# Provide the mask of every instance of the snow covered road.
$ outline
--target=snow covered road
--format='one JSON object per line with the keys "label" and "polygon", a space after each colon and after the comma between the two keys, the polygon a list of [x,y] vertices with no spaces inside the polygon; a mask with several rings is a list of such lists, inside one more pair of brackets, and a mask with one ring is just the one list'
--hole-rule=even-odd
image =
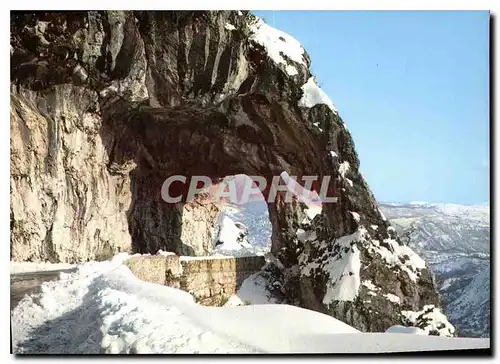
{"label": "snow covered road", "polygon": [[190,294],[176,289],[139,281],[122,262],[128,255],[120,254],[110,261],[85,263],[76,267],[76,271],[62,274],[60,280],[43,283],[39,294],[27,296],[11,311],[13,348],[14,353],[86,354],[97,353],[339,353],[435,350],[466,348],[489,348],[489,339],[460,339],[396,333],[363,333],[327,315],[293,306],[272,304],[231,307],[207,307],[196,304]]}

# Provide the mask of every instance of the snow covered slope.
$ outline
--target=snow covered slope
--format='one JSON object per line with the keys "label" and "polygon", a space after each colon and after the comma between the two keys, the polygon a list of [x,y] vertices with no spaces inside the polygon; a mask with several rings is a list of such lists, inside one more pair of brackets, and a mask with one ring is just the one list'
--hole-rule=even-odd
{"label": "snow covered slope", "polygon": [[12,312],[13,353],[54,353],[77,354],[106,353],[336,353],[444,350],[474,348],[490,348],[489,339],[462,339],[415,335],[400,332],[415,332],[398,327],[395,333],[363,333],[327,315],[293,306],[268,304],[237,307],[204,307],[195,303],[192,296],[185,292],[172,288],[139,281],[122,262],[127,258],[127,254],[119,254],[110,261],[86,263],[78,266],[75,273],[62,273],[59,281],[48,282],[43,284],[41,293],[25,297]]}
{"label": "snow covered slope", "polygon": [[489,301],[490,289],[490,222],[489,205],[479,205],[431,204],[423,202],[415,202],[410,204],[384,203],[380,207],[391,223],[402,236],[408,235],[411,247],[426,260],[435,275],[446,310],[453,325],[458,328],[460,336],[477,337],[490,337],[490,305]]}

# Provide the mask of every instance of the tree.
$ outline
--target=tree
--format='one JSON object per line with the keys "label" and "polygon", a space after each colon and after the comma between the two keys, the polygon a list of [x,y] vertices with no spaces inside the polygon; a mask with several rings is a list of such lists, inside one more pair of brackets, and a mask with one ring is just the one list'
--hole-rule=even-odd
{"label": "tree", "polygon": [[405,246],[406,245],[409,246],[410,244],[413,233],[415,232],[417,228],[415,223],[413,223],[408,229],[402,232],[401,236],[401,240]]}

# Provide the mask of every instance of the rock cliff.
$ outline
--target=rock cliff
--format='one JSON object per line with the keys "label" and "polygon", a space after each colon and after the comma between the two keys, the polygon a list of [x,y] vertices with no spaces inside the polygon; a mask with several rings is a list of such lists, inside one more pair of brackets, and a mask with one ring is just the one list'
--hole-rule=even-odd
{"label": "rock cliff", "polygon": [[161,199],[161,186],[168,175],[207,175],[214,181],[240,173],[263,176],[270,180],[284,171],[293,176],[332,176],[327,195],[337,197],[337,203],[324,204],[322,210],[314,215],[304,204],[287,204],[279,199],[268,205],[272,229],[272,252],[277,260],[265,268],[274,272],[274,283],[290,302],[332,315],[363,331],[383,331],[393,324],[407,323],[412,318],[426,326],[429,320],[417,320],[420,311],[441,306],[428,267],[411,249],[403,245],[380,211],[358,168],[359,162],[350,133],[332,102],[317,85],[309,67],[311,60],[299,42],[246,12],[150,12],[91,12],[11,13],[11,259],[19,260],[80,261],[105,257],[118,251],[152,253],[161,250],[193,255],[205,251],[203,241],[194,241],[190,231],[207,230],[208,218],[202,218],[198,229],[185,205],[168,205]]}

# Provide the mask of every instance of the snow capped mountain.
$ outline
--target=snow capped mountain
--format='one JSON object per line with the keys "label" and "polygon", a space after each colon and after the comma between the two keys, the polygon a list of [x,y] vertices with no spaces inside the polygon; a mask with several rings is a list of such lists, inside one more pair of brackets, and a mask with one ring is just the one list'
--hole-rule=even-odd
{"label": "snow capped mountain", "polygon": [[394,203],[384,203],[380,204],[381,209],[401,236],[430,266],[435,276],[446,311],[453,325],[458,328],[460,336],[479,337],[489,337],[490,326],[489,322],[490,318],[490,217],[488,204],[480,205],[435,204],[423,202],[413,202],[408,204]]}

